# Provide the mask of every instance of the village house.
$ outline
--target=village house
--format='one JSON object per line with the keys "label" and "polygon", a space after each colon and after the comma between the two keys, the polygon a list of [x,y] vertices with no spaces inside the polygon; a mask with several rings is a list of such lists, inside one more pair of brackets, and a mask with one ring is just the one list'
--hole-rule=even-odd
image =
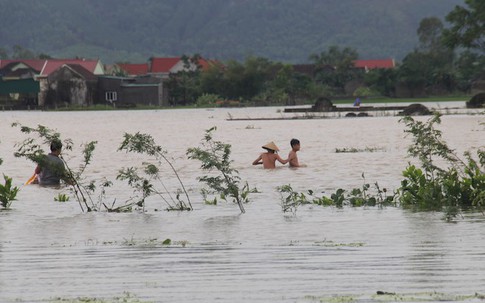
{"label": "village house", "polygon": [[5,62],[5,60],[0,60],[0,101],[2,106],[9,105],[13,106],[21,102],[23,104],[28,107],[37,105],[37,97],[40,90],[38,81],[34,80],[35,75],[39,73],[40,68],[34,68],[27,64],[19,62]]}
{"label": "village house", "polygon": [[[171,74],[175,74],[185,70],[194,70],[198,68],[205,70],[210,66],[211,62],[201,58],[197,58],[197,64],[189,60],[185,60],[181,57],[163,57],[165,58],[151,57],[147,63],[140,63],[130,64],[132,63],[117,64],[117,68],[132,79],[118,82],[114,79],[102,79],[106,83],[110,83],[111,92],[119,96],[126,96],[128,90],[137,90],[141,92],[146,89],[151,91],[144,91],[144,95],[135,103],[140,104],[169,106],[169,95],[167,85],[168,80]],[[158,102],[146,102],[155,95],[158,95]],[[118,89],[112,84],[119,83]],[[159,93],[154,93],[157,88]],[[158,82],[158,88],[155,87]]]}
{"label": "village house", "polygon": [[0,92],[1,100],[5,104],[10,104],[12,108],[57,106],[63,104],[89,105],[93,103],[93,97],[95,93],[97,79],[96,76],[104,74],[104,67],[99,60],[71,59],[64,60],[58,59],[37,59],[13,60],[0,60]]}

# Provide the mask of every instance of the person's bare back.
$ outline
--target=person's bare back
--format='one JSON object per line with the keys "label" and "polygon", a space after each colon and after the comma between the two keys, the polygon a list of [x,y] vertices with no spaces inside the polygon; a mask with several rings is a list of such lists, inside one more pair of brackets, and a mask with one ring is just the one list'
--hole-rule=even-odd
{"label": "person's bare back", "polygon": [[257,159],[253,161],[252,165],[257,165],[262,164],[264,169],[272,169],[276,167],[276,161],[280,162],[281,164],[285,164],[289,161],[281,158],[281,157],[275,152],[279,150],[276,145],[272,142],[269,143],[262,147],[268,151],[265,153],[260,154],[260,155]]}

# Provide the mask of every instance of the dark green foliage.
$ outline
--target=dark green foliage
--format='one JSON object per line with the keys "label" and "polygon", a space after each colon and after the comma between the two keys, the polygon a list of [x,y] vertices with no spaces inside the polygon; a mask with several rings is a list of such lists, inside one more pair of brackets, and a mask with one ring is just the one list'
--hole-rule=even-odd
{"label": "dark green foliage", "polygon": [[[19,189],[18,187],[12,187],[12,178],[9,177],[4,174],[4,181],[5,181],[4,185],[0,184],[0,201],[3,207],[5,208],[9,208],[13,200],[15,200]],[[0,166],[3,162],[3,160],[1,157],[0,160]]]}
{"label": "dark green foliage", "polygon": [[459,57],[455,60],[454,64],[456,72],[457,89],[465,92],[469,92],[471,88],[474,81],[482,79],[485,79],[485,56],[469,51],[465,51],[460,53]]}
{"label": "dark green foliage", "polygon": [[213,127],[205,131],[205,135],[200,147],[190,148],[187,151],[188,158],[201,161],[201,169],[209,174],[198,178],[199,181],[205,183],[209,189],[203,189],[202,192],[205,200],[211,204],[217,204],[217,199],[215,196],[212,201],[207,199],[207,194],[217,194],[221,199],[226,201],[231,200],[239,206],[241,212],[244,213],[245,211],[243,204],[249,201],[248,194],[256,190],[251,190],[247,182],[241,187],[241,181],[237,170],[231,166],[232,162],[230,159],[231,145],[213,139],[213,132],[217,127]]}
{"label": "dark green foliage", "polygon": [[451,23],[452,27],[444,31],[444,39],[447,44],[452,47],[462,46],[468,48],[472,48],[476,49],[480,52],[485,52],[485,2],[482,0],[465,0],[466,6],[457,6],[446,16],[446,20]]}
{"label": "dark green foliage", "polygon": [[300,205],[307,204],[311,203],[308,197],[312,197],[313,192],[309,190],[307,194],[294,191],[290,184],[277,187],[277,191],[280,193],[282,202],[281,204],[283,212],[292,211],[290,212],[296,213],[297,209]]}
{"label": "dark green foliage", "polygon": [[[137,205],[144,207],[146,198],[152,195],[156,195],[162,199],[168,206],[167,210],[192,210],[192,206],[187,192],[175,168],[166,156],[167,152],[160,146],[156,144],[152,136],[147,134],[136,133],[135,135],[124,133],[124,139],[119,148],[118,151],[132,152],[151,156],[155,158],[155,163],[147,162],[143,162],[143,171],[141,172],[136,168],[132,167],[120,169],[117,179],[122,180],[126,180],[128,184],[142,197],[134,198]],[[164,163],[168,164],[179,183],[182,188],[173,193],[167,188],[163,180],[166,175],[166,171],[160,170]],[[162,188],[158,188],[152,181],[157,181]],[[187,201],[181,199],[181,193],[184,193]]]}
{"label": "dark green foliage", "polygon": [[404,178],[398,191],[397,200],[403,207],[418,210],[430,210],[445,211],[446,217],[449,221],[456,216],[461,209],[482,208],[485,204],[485,150],[477,150],[478,161],[473,158],[470,152],[465,152],[463,161],[442,139],[441,132],[435,128],[435,124],[440,124],[440,114],[436,114],[426,122],[416,121],[410,117],[406,117],[400,120],[407,126],[405,132],[413,136],[413,142],[408,149],[408,153],[411,157],[419,159],[420,167],[410,164],[403,173]]}
{"label": "dark green foliage", "polygon": [[69,196],[65,194],[59,193],[58,195],[54,197],[54,201],[61,202],[65,202],[69,201]]}
{"label": "dark green foliage", "polygon": [[[373,207],[375,206],[382,207],[387,206],[391,206],[395,205],[394,200],[394,194],[388,196],[387,188],[380,188],[380,187],[377,181],[372,185],[365,182],[364,174],[362,174],[362,178],[364,179],[364,183],[361,188],[354,188],[349,191],[343,189],[339,189],[334,193],[330,195],[330,200],[334,202],[330,205],[333,205],[340,208],[344,206],[360,207],[367,206]],[[324,201],[324,204],[320,203],[315,204],[329,205],[329,202]],[[329,199],[325,197],[325,200]]]}
{"label": "dark green foliage", "polygon": [[338,208],[341,208],[345,206],[358,207],[368,206],[372,207],[377,206],[379,207],[395,205],[394,200],[394,195],[387,196],[387,191],[385,188],[381,189],[377,182],[376,182],[372,188],[371,185],[365,182],[364,174],[362,174],[364,181],[362,188],[355,188],[348,191],[340,188],[328,197],[324,195],[320,196],[316,196],[312,190],[308,190],[306,194],[294,191],[290,184],[278,187],[277,190],[281,196],[282,206],[282,210],[286,212],[290,211],[294,213],[300,205],[308,204],[312,204],[324,206],[334,206]]}
{"label": "dark green foliage", "polygon": [[[196,54],[192,56],[183,55],[181,58],[184,64],[184,69],[175,73],[170,73],[167,85],[168,93],[169,91],[170,100],[169,100],[172,105],[184,105],[193,104],[202,93],[200,91],[200,80],[201,66],[199,65],[200,55]],[[191,67],[195,66],[195,68]]]}
{"label": "dark green foliage", "polygon": [[325,84],[335,89],[335,94],[345,94],[345,84],[352,80],[357,78],[358,74],[355,69],[353,61],[358,59],[358,53],[356,49],[352,49],[348,47],[341,49],[337,46],[330,46],[328,51],[324,51],[319,54],[314,54],[310,55],[310,59],[315,65],[315,77],[317,82]]}
{"label": "dark green foliage", "polygon": [[3,175],[5,183],[4,184],[0,184],[0,201],[2,205],[3,208],[9,208],[12,202],[12,201],[16,200],[16,196],[20,188],[16,187],[12,187],[12,178],[9,177],[5,175]]}

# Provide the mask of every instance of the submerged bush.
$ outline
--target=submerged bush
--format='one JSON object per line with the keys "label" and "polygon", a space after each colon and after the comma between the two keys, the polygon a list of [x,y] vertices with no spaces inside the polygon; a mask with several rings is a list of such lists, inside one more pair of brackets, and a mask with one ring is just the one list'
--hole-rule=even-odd
{"label": "submerged bush", "polygon": [[[413,142],[408,149],[408,154],[412,157],[417,158],[420,163],[420,167],[411,164],[402,172],[405,179],[401,181],[401,186],[398,191],[397,200],[402,207],[417,210],[428,210],[445,211],[448,221],[456,216],[460,210],[474,208],[481,209],[485,204],[485,150],[481,149],[477,150],[478,161],[474,159],[469,151],[464,153],[464,159],[460,158],[447,144],[442,138],[442,133],[434,127],[441,122],[440,115],[436,114],[426,122],[416,121],[410,117],[405,117],[400,120],[408,128],[404,131],[413,136]],[[441,167],[436,163],[444,163]]]}
{"label": "submerged bush", "polygon": [[209,188],[200,190],[206,203],[213,204],[217,204],[217,196],[212,199],[208,199],[208,194],[214,194],[219,196],[223,201],[231,200],[239,206],[241,212],[244,213],[245,211],[243,204],[249,201],[248,194],[256,190],[250,188],[246,181],[241,187],[238,171],[231,166],[232,160],[230,160],[231,146],[220,141],[215,141],[212,134],[217,128],[213,127],[205,131],[205,135],[200,147],[190,148],[186,151],[189,159],[195,159],[201,161],[201,169],[212,174],[198,177],[199,181],[205,183]]}
{"label": "submerged bush", "polygon": [[339,188],[329,197],[323,195],[319,197],[315,195],[313,190],[309,190],[305,193],[295,192],[290,184],[278,187],[277,190],[280,194],[282,203],[281,203],[283,212],[292,211],[294,214],[300,205],[307,204],[313,204],[323,206],[334,206],[340,208],[347,206],[353,207],[374,206],[380,207],[394,205],[394,194],[388,196],[385,188],[381,189],[378,183],[376,181],[372,186],[368,183],[365,182],[364,174],[361,175],[364,180],[363,188],[355,188],[350,190],[350,191]]}
{"label": "submerged bush", "polygon": [[[84,172],[91,162],[97,142],[93,141],[82,144],[82,162],[77,170],[70,167],[61,154],[59,157],[63,162],[65,167],[65,180],[71,191],[78,202],[82,211],[97,211],[104,207],[110,210],[116,209],[113,204],[110,209],[104,202],[106,188],[111,186],[111,182],[106,180],[98,182],[94,180],[87,181],[84,176]],[[22,157],[30,160],[37,164],[41,163],[45,156],[42,146],[47,145],[54,140],[58,140],[63,142],[63,151],[73,151],[73,141],[70,139],[61,140],[61,134],[43,125],[39,125],[35,128],[21,125],[13,122],[12,127],[20,127],[21,132],[28,135],[35,135],[25,139],[21,142],[16,144],[18,150],[13,154],[17,157]]]}
{"label": "submerged bush", "polygon": [[[133,152],[150,156],[155,158],[155,162],[142,162],[143,170],[140,172],[137,168],[131,167],[121,169],[116,179],[126,180],[130,186],[134,188],[139,195],[136,202],[138,206],[144,206],[146,198],[152,195],[156,195],[162,199],[168,206],[167,210],[192,210],[192,206],[187,192],[175,168],[166,156],[167,152],[160,146],[156,144],[152,136],[140,133],[132,134],[125,133],[123,141],[118,150],[120,151]],[[171,169],[174,175],[178,181],[181,187],[175,193],[171,193],[171,190],[167,188],[162,177],[161,171],[167,172],[161,169],[163,164],[167,164]],[[181,197],[182,192],[188,201],[184,201]],[[157,180],[157,184],[153,183]],[[158,184],[161,188],[157,187]]]}

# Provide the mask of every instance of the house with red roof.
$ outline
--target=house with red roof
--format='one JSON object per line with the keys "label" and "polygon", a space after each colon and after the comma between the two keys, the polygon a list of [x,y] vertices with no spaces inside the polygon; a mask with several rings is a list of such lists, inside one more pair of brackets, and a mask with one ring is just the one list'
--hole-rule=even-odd
{"label": "house with red roof", "polygon": [[113,72],[111,76],[102,76],[98,80],[99,99],[112,104],[116,103],[117,106],[130,106],[136,103],[140,104],[166,106],[169,105],[168,90],[166,86],[166,82],[170,75],[185,70],[195,70],[200,67],[203,70],[207,69],[210,65],[215,63],[199,57],[197,63],[194,63],[194,58],[174,57],[152,57],[145,63],[121,63],[117,64],[113,67],[113,71],[120,71],[129,77],[118,77],[117,72]]}
{"label": "house with red roof", "polygon": [[14,64],[14,66],[10,68],[13,70],[17,68],[30,68],[37,71],[39,74],[42,69],[45,63],[45,60],[41,59],[20,59],[22,60],[16,59],[0,59],[0,69],[4,69],[6,66]]}
{"label": "house with red roof", "polygon": [[[126,73],[127,76],[134,77],[141,76],[150,75],[161,78],[168,78],[169,74],[179,72],[187,69],[186,64],[183,59],[183,57],[151,57],[147,63],[120,63],[116,66]],[[197,65],[203,70],[207,69],[212,62],[199,57]],[[194,70],[198,67],[195,64],[189,61],[189,70]]]}
{"label": "house with red roof", "polygon": [[148,74],[149,68],[149,67],[148,63],[139,63],[135,64],[127,63],[119,63],[121,64],[117,64],[117,65],[121,70],[125,72],[127,76],[131,77],[140,76]]}
{"label": "house with red roof", "polygon": [[[40,84],[40,90],[38,102],[39,106],[48,106],[61,104],[90,105],[93,103],[93,98],[96,80],[96,76],[104,74],[104,67],[100,60],[76,59],[46,59],[38,77],[37,78]],[[67,91],[68,86],[70,91]]]}
{"label": "house with red roof", "polygon": [[[5,99],[9,99],[12,94],[22,92],[25,94],[18,99],[34,99],[35,105],[43,106],[50,103],[57,103],[57,97],[63,99],[63,102],[73,102],[73,104],[81,104],[86,105],[93,102],[89,97],[88,86],[91,87],[96,75],[104,75],[104,67],[100,60],[76,59],[11,59],[9,60],[0,60],[0,69],[1,73],[0,90]],[[60,82],[64,88],[66,84],[73,85],[72,89],[73,95],[69,98],[64,94],[58,94],[58,91],[52,93],[52,90],[58,90]],[[32,83],[36,83],[37,88],[37,96],[33,97]],[[20,87],[27,85],[27,77],[29,80],[29,95],[26,94],[26,88]],[[80,84],[79,79],[83,79],[84,84]],[[73,78],[70,80],[67,79],[68,76]],[[86,99],[81,100],[85,95]],[[57,75],[52,78],[52,74]],[[59,79],[60,75],[64,75]]]}
{"label": "house with red roof", "polygon": [[387,58],[389,59],[384,59],[364,60],[355,60],[354,63],[355,68],[362,69],[366,71],[368,71],[374,69],[391,69],[396,67],[395,60],[391,58]]}
{"label": "house with red roof", "polygon": [[[186,62],[184,62],[183,57],[177,57],[159,58],[153,57],[149,59],[149,74],[160,77],[166,78],[172,73],[176,73],[187,69]],[[197,65],[203,70],[207,69],[210,66],[211,62],[203,58],[198,58]],[[194,70],[198,67],[194,63],[189,60],[188,65],[189,65],[188,70]]]}
{"label": "house with red roof", "polygon": [[98,77],[81,65],[78,64],[66,63],[53,70],[47,77],[43,78],[40,83],[47,86],[42,89],[39,95],[39,105],[43,106],[47,105],[56,107],[65,104],[83,106],[88,106],[93,104],[96,91]]}

